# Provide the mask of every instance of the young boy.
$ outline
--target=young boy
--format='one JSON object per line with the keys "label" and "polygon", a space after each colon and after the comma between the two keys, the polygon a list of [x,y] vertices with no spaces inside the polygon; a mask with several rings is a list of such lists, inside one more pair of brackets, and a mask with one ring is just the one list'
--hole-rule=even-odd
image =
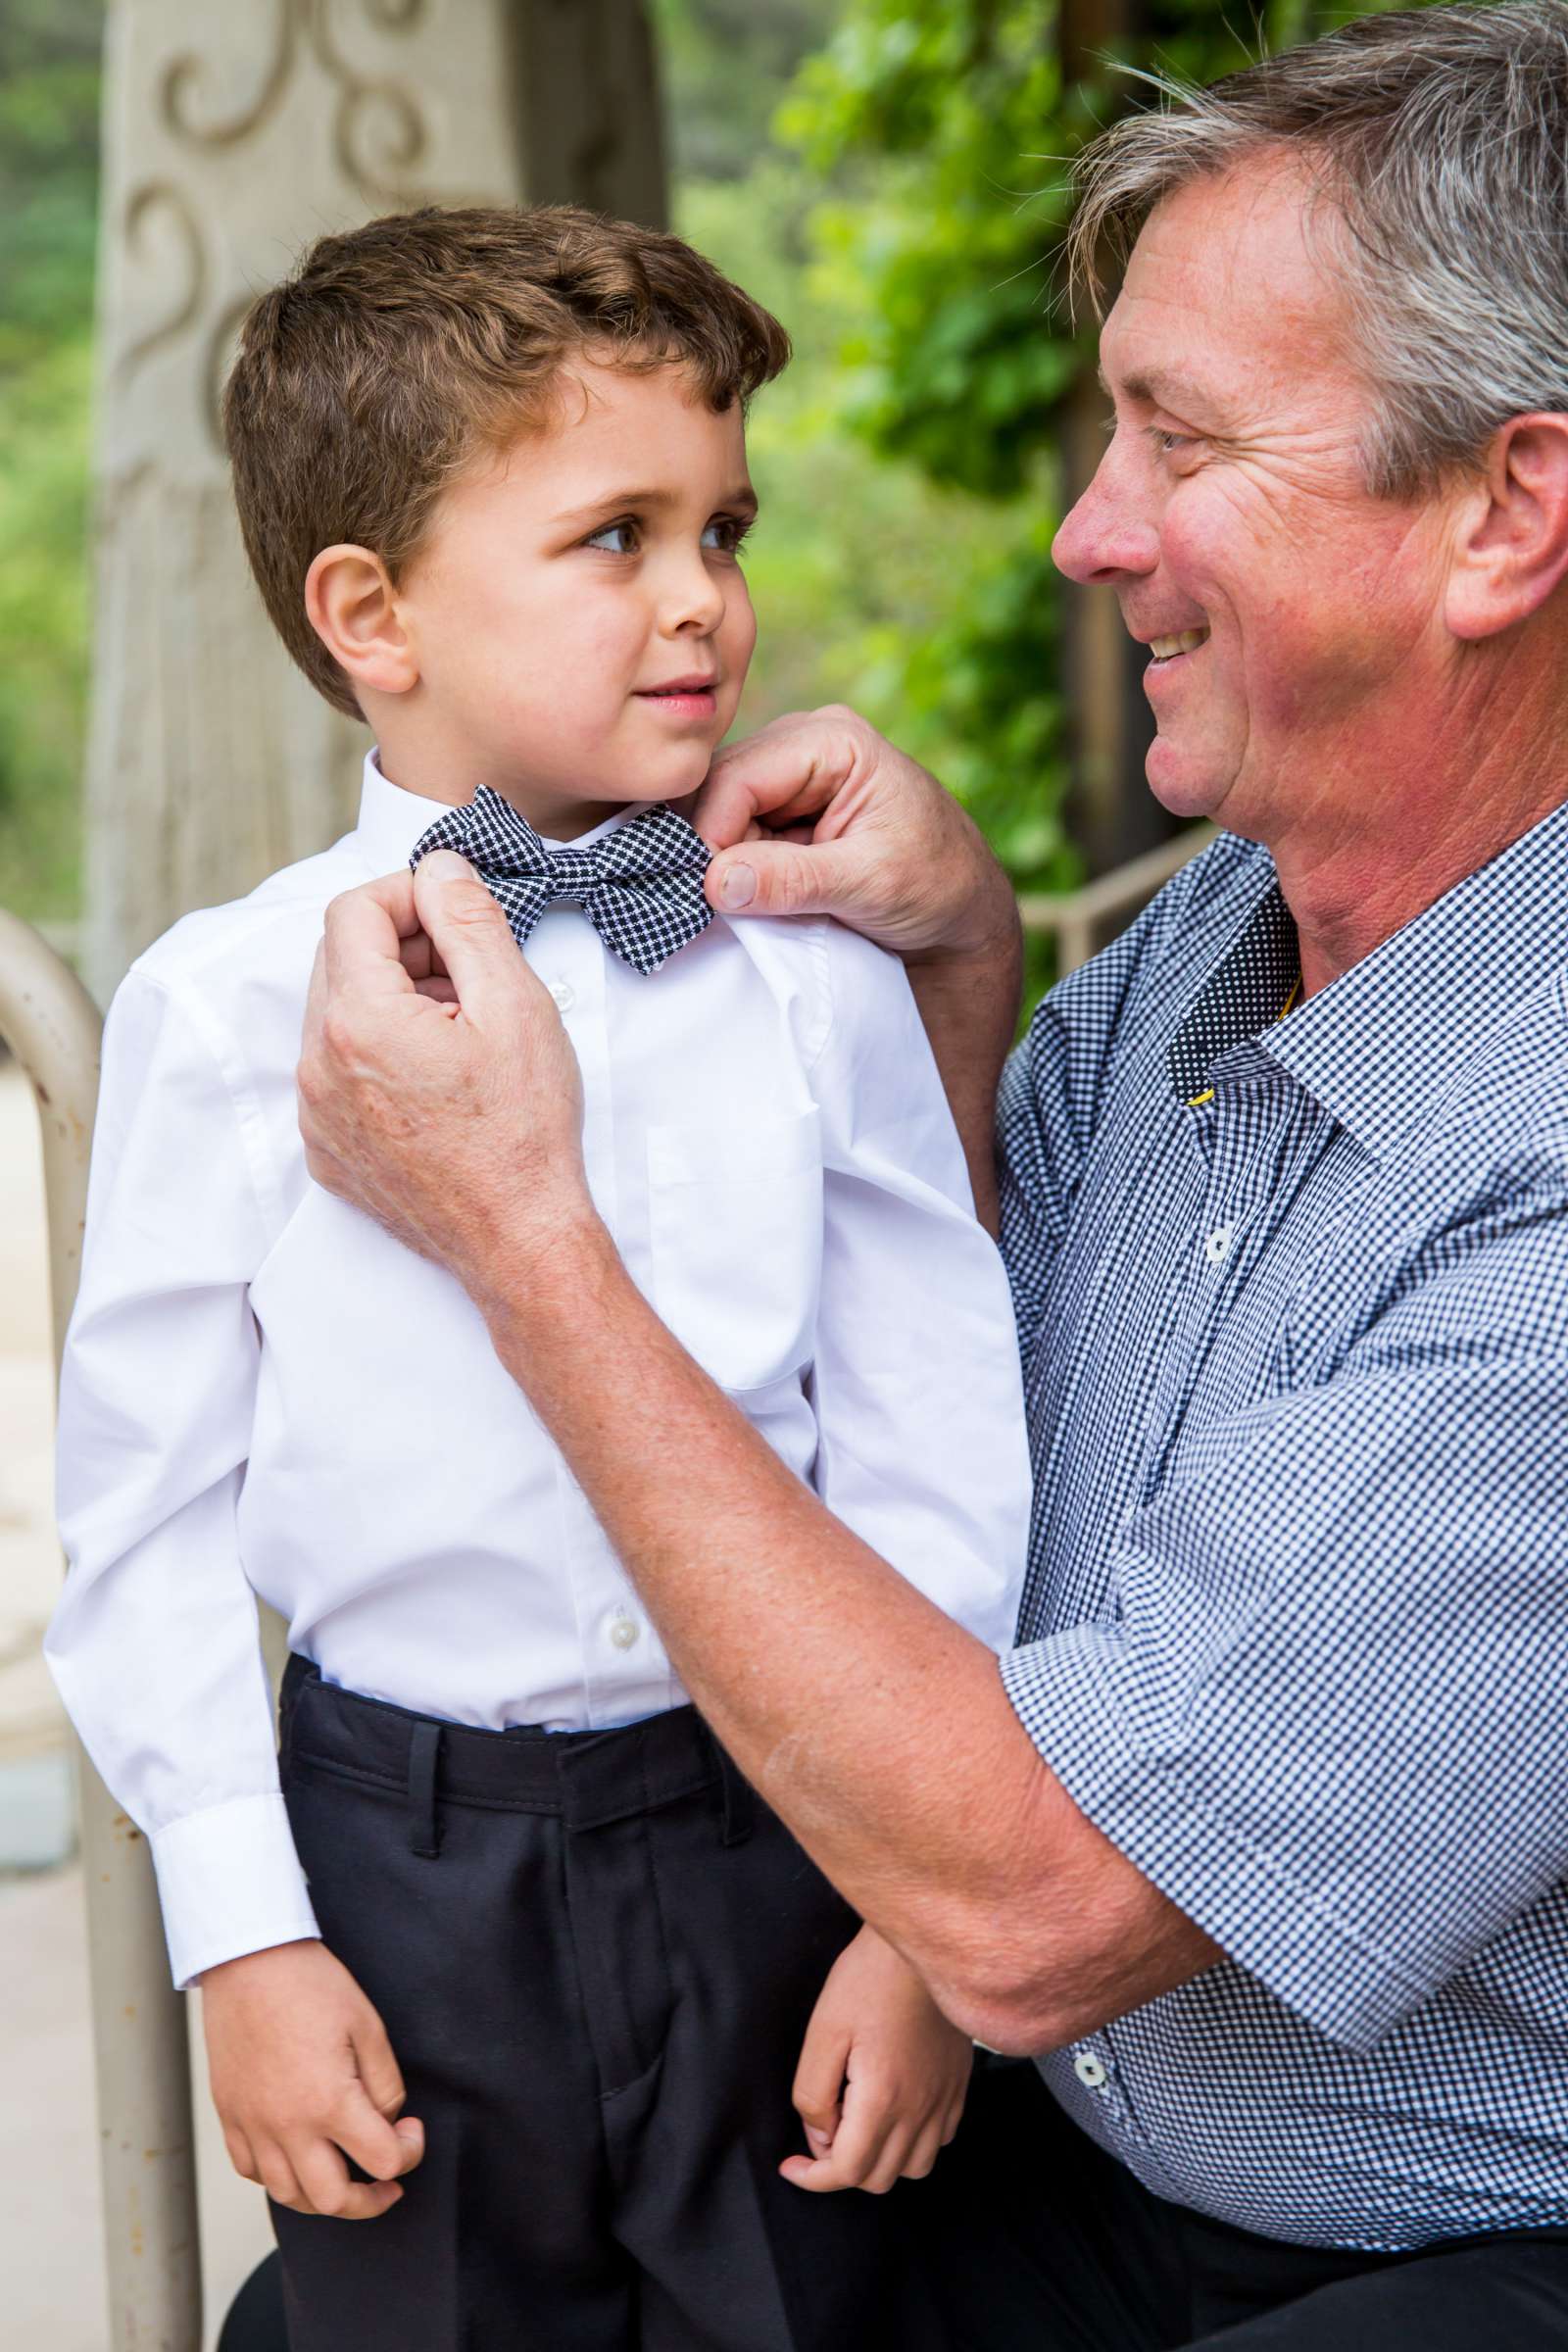
{"label": "young boy", "polygon": [[[706,851],[679,813],[735,714],[756,632],[738,555],[753,514],[742,410],[788,357],[779,325],[677,239],[559,210],[415,214],[325,239],[251,313],[224,405],[241,522],[259,586],[288,650],[328,700],[374,729],[356,830],[232,906],[189,915],[133,965],[109,1015],[82,1282],[61,1395],[61,1520],[73,1569],[48,1643],[59,1685],[102,1773],[151,1838],[176,1982],[202,1984],[215,2096],[234,2162],[273,2196],[294,2352],[909,2349],[920,2341],[879,2199],[802,2193],[923,2174],[957,2122],[970,2053],[898,1956],[852,1916],[696,1719],[630,1584],[455,1281],[307,1179],[292,1088],[306,988],[328,899],[439,846],[460,848],[487,878],[560,1007],[583,1071],[585,1155],[597,1203],[657,1308],[793,1467],[894,1564],[998,1648],[1010,1640],[1028,1499],[1021,1401],[1001,1262],[974,1220],[959,1148],[900,965],[831,923],[723,923],[702,902]],[[276,1751],[253,1594],[283,1612],[292,1649]],[[790,2156],[792,2087],[808,2149]]]}

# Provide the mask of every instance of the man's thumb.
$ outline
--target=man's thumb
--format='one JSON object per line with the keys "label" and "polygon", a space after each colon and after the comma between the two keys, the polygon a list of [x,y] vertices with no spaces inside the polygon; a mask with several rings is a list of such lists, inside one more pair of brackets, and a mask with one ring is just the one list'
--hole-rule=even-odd
{"label": "man's thumb", "polygon": [[508,918],[469,863],[455,851],[431,851],[414,870],[415,906],[420,925],[434,946],[464,1008],[471,1013],[486,993],[493,993],[499,981],[514,983],[519,960]]}
{"label": "man's thumb", "polygon": [[804,844],[753,840],[712,858],[704,883],[709,904],[724,914],[784,915],[833,911],[851,899],[855,867],[854,853],[838,842]]}

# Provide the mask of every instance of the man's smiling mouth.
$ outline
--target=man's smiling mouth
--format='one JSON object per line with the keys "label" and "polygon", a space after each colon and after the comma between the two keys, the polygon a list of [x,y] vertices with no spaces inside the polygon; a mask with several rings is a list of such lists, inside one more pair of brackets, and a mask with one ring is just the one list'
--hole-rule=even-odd
{"label": "man's smiling mouth", "polygon": [[1185,630],[1171,636],[1157,636],[1150,639],[1150,649],[1152,659],[1157,662],[1163,662],[1196,651],[1208,640],[1209,629],[1205,626]]}

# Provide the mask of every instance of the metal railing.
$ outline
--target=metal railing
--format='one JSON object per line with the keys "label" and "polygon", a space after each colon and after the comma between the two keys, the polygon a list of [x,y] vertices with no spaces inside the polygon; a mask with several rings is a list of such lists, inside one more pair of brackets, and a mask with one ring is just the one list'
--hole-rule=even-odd
{"label": "metal railing", "polygon": [[[85,1884],[112,2352],[200,2352],[202,2309],[190,2066],[184,2003],[171,1985],[151,1858],[146,1841],[78,1751],[79,1817]],[[51,1303],[57,1367],[77,1286],[102,1021],[96,1007],[68,964],[35,930],[0,908],[0,1035],[30,1081],[39,1115],[48,1217]]]}

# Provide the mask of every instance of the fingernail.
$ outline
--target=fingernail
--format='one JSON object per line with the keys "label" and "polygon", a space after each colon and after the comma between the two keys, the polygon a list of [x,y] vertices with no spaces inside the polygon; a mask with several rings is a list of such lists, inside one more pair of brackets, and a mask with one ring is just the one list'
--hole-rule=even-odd
{"label": "fingernail", "polygon": [[738,910],[750,905],[755,900],[757,883],[755,869],[743,862],[735,862],[726,867],[720,877],[719,894],[722,906],[727,909]]}
{"label": "fingernail", "polygon": [[474,878],[475,870],[468,860],[456,851],[444,849],[430,852],[421,861],[435,879]]}

